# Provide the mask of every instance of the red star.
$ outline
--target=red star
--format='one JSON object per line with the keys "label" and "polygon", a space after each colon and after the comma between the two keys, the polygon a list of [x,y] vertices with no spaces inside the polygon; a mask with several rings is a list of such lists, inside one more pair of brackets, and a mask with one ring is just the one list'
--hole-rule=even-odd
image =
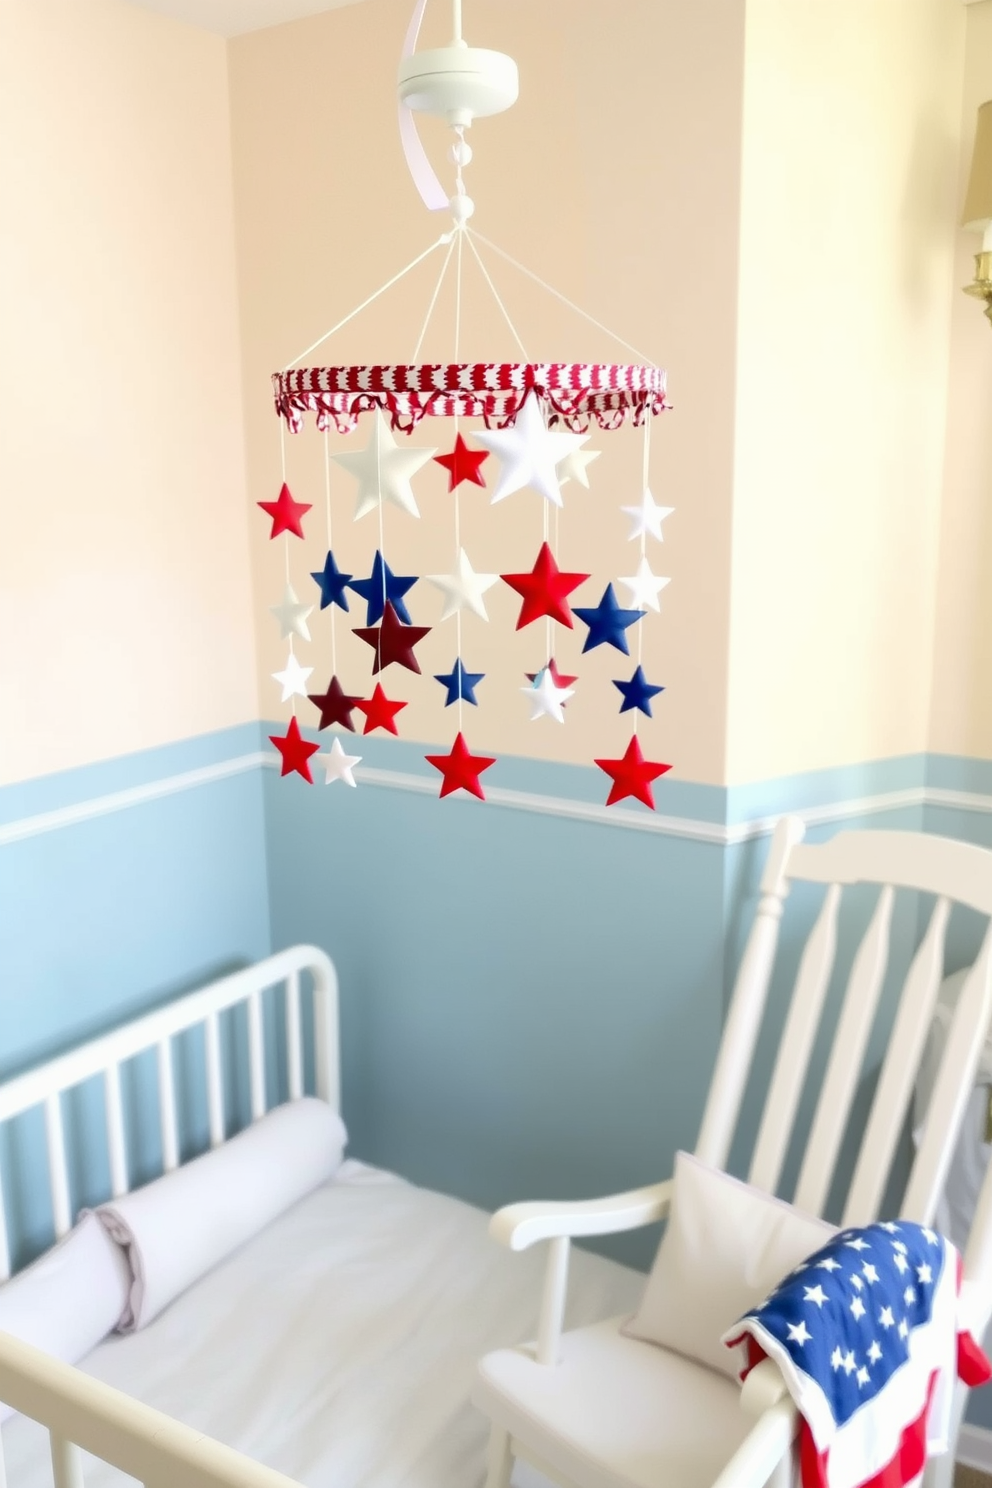
{"label": "red star", "polygon": [[408,704],[405,701],[390,701],[384,693],[381,684],[377,684],[371,698],[367,701],[355,700],[355,706],[367,716],[363,731],[366,735],[376,728],[382,728],[397,736],[399,734],[395,722],[395,715]]}
{"label": "red star", "polygon": [[[559,672],[555,661],[552,657],[547,664],[547,668],[556,687],[561,688],[568,688],[578,680],[578,676],[567,676]],[[528,681],[536,683],[540,673],[536,674],[526,674]]]}
{"label": "red star", "polygon": [[634,797],[653,810],[655,806],[651,782],[671,769],[671,764],[647,761],[643,757],[637,736],[633,735],[622,759],[597,759],[593,762],[613,779],[606,805],[611,805],[629,796]]}
{"label": "red star", "polygon": [[381,626],[357,628],[353,633],[372,647],[376,653],[372,670],[374,675],[395,661],[413,672],[420,673],[420,667],[412,650],[430,631],[431,627],[418,627],[401,623],[391,602],[386,602]]}
{"label": "red star", "polygon": [[588,578],[589,574],[561,573],[546,541],[541,548],[531,573],[501,575],[503,581],[520,594],[523,601],[516,628],[521,628],[544,615],[572,628],[572,617],[566,597]]}
{"label": "red star", "polygon": [[308,699],[320,709],[320,720],[318,727],[321,731],[333,724],[338,724],[351,731],[356,731],[351,717],[353,708],[360,702],[360,697],[346,696],[337,677],[332,676],[325,694],[308,694]]}
{"label": "red star", "polygon": [[275,745],[281,756],[281,776],[285,776],[294,772],[298,773],[309,783],[313,784],[309,763],[309,758],[320,750],[320,744],[310,743],[302,738],[295,715],[290,721],[286,736],[269,736],[271,742]]}
{"label": "red star", "polygon": [[305,536],[302,527],[302,516],[311,509],[312,504],[299,503],[292,498],[288,485],[284,482],[281,487],[277,501],[256,503],[272,518],[272,529],[269,537],[274,538],[288,530],[301,539]]}
{"label": "red star", "polygon": [[480,465],[489,456],[489,451],[477,451],[470,448],[458,433],[453,451],[448,454],[434,457],[435,462],[446,468],[449,474],[449,492],[453,490],[463,481],[468,481],[484,487],[485,481],[480,472]]}
{"label": "red star", "polygon": [[440,794],[442,798],[459,789],[463,789],[481,799],[486,800],[478,776],[496,762],[494,757],[473,756],[469,751],[461,732],[458,732],[449,755],[431,755],[425,756],[428,763],[441,772],[443,779]]}

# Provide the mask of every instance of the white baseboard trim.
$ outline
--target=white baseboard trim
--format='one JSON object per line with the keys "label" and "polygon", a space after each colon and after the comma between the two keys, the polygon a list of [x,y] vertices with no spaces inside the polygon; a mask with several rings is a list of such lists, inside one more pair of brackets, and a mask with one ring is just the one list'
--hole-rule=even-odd
{"label": "white baseboard trim", "polygon": [[955,1457],[957,1462],[988,1474],[992,1474],[992,1430],[965,1422],[960,1429]]}
{"label": "white baseboard trim", "polygon": [[[679,837],[726,847],[771,834],[780,814],[730,823],[651,813],[494,786],[486,788],[487,804],[531,813],[556,816],[623,829]],[[274,751],[255,752],[0,825],[0,847],[262,767],[276,768],[280,758]],[[793,810],[807,825],[819,825],[899,810],[930,805],[970,812],[992,813],[992,795],[935,788],[914,787]],[[424,775],[360,765],[354,769],[358,784],[436,796],[439,781]],[[463,800],[482,806],[470,796]]]}

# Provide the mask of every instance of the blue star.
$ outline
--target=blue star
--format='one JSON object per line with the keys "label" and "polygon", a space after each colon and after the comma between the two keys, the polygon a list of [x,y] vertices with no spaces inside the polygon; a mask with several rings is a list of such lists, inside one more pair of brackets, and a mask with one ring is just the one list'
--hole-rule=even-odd
{"label": "blue star", "polygon": [[319,586],[321,593],[320,610],[335,604],[348,612],[349,606],[344,590],[348,587],[353,576],[349,573],[342,573],[338,568],[332,552],[328,551],[322,571],[312,572],[311,576]]}
{"label": "blue star", "polygon": [[632,709],[637,709],[652,718],[651,698],[665,690],[663,687],[650,684],[646,679],[640,664],[629,681],[614,680],[613,684],[621,693],[624,700],[620,709],[620,713]]}
{"label": "blue star", "polygon": [[624,653],[629,654],[625,630],[641,619],[645,612],[641,610],[624,609],[618,606],[612,584],[608,584],[598,607],[574,607],[573,612],[590,628],[582,653],[607,642]]}
{"label": "blue star", "polygon": [[435,674],[435,679],[447,688],[446,707],[462,699],[478,707],[474,691],[475,687],[482,681],[485,674],[475,674],[466,672],[459,657],[455,662],[450,674]]}
{"label": "blue star", "polygon": [[372,627],[382,620],[386,603],[391,602],[399,620],[404,624],[411,624],[411,617],[404,602],[404,596],[417,581],[417,576],[396,577],[377,549],[370,577],[364,580],[353,580],[348,584],[368,605],[367,626]]}

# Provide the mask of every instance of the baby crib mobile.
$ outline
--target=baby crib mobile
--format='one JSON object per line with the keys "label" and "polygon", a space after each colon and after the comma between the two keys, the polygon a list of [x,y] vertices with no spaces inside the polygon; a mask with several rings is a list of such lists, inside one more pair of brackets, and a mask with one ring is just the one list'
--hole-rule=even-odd
{"label": "baby crib mobile", "polygon": [[[465,705],[476,708],[484,673],[470,671],[471,651],[463,652],[463,621],[488,622],[484,593],[501,581],[521,598],[517,630],[545,620],[545,642],[523,687],[532,722],[547,717],[562,725],[578,677],[561,674],[554,657],[553,626],[573,627],[573,615],[588,628],[583,653],[606,644],[629,657],[628,630],[636,635],[636,669],[612,683],[620,695],[619,713],[633,713],[631,739],[622,757],[594,760],[611,780],[607,806],[631,796],[654,810],[652,782],[672,767],[644,757],[638,737],[639,716],[652,717],[652,702],[665,688],[646,679],[642,664],[642,623],[649,610],[660,614],[659,594],[669,581],[651,571],[647,541],[663,541],[662,524],[673,508],[657,505],[648,486],[652,418],[667,408],[665,372],[469,225],[475,209],[462,180],[473,154],[464,134],[474,118],[500,113],[515,102],[519,88],[516,64],[505,54],[468,46],[462,38],[461,0],[453,0],[453,40],[449,47],[415,52],[426,0],[417,0],[399,71],[399,130],[408,166],[428,210],[450,212],[453,226],[272,378],[280,433],[282,483],[276,500],[257,503],[271,520],[271,539],[285,544],[285,588],[282,602],[271,607],[289,647],[285,668],[273,674],[293,712],[285,734],[269,736],[281,755],[281,775],[297,774],[312,785],[311,757],[324,767],[326,782],[353,785],[361,755],[346,753],[337,733],[328,752],[301,735],[295,700],[303,697],[318,710],[317,732],[335,728],[355,733],[354,712],[364,716],[363,732],[399,733],[397,717],[408,702],[386,694],[381,676],[391,665],[419,675],[416,648],[432,627],[413,622],[407,597],[420,578],[393,572],[386,554],[383,508],[387,502],[414,520],[420,516],[411,481],[430,460],[445,469],[452,498],[455,562],[451,572],[425,575],[441,597],[440,623],[455,618],[455,658],[449,671],[432,679],[444,689],[444,707],[457,706],[457,731],[449,753],[424,756],[441,775],[440,797],[460,790],[485,800],[481,777],[497,760],[472,752],[466,739]],[[570,480],[589,488],[589,468],[600,452],[586,448],[589,428],[617,430],[628,416],[643,430],[643,474],[640,499],[621,507],[640,552],[635,574],[618,580],[630,593],[622,606],[610,581],[596,604],[572,607],[568,599],[591,575],[559,570],[556,554],[562,487]],[[308,575],[318,588],[320,609],[331,609],[331,677],[323,693],[306,691],[314,668],[300,663],[296,641],[311,642],[308,620],[317,604],[299,600],[290,580],[290,542],[305,540],[303,521],[315,503],[294,500],[286,479],[286,429],[299,434],[310,411],[325,439],[326,557]],[[531,362],[487,268],[480,246],[509,263],[639,359],[622,365]],[[428,257],[441,251],[443,261],[410,365],[300,366],[315,350]],[[530,566],[504,575],[476,570],[460,540],[460,487],[488,487],[494,505],[527,489],[543,501],[543,541]],[[471,255],[520,350],[520,362],[459,362],[463,255]],[[356,521],[377,512],[380,541],[367,579],[346,571],[332,547],[330,469],[332,460],[357,482]],[[365,624],[351,630],[370,649],[373,684],[369,697],[346,692],[337,670],[336,610],[350,613],[349,592],[366,605]],[[419,364],[417,358],[451,264],[455,275],[455,342],[450,364]],[[454,193],[448,198],[430,164],[415,127],[414,109],[445,118],[453,132]],[[411,436],[426,418],[452,421],[444,450],[412,443]],[[327,430],[353,435],[363,413],[364,446],[330,455]],[[485,426],[463,437],[458,420],[481,417]],[[499,463],[496,476],[482,469],[491,456]]]}

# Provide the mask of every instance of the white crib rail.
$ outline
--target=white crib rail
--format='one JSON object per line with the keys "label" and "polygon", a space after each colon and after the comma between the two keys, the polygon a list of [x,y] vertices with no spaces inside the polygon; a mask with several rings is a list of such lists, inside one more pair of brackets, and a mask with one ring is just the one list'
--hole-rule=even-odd
{"label": "white crib rail", "polygon": [[[300,1488],[292,1479],[255,1461],[6,1333],[0,1333],[0,1398],[46,1427],[49,1431],[55,1488],[78,1488],[82,1483],[81,1449],[129,1474],[148,1488]],[[0,1454],[0,1481],[4,1477]]]}
{"label": "white crib rail", "polygon": [[[49,1178],[55,1233],[59,1239],[71,1228],[72,1217],[61,1100],[62,1094],[102,1074],[112,1191],[116,1198],[128,1191],[125,1131],[120,1086],[120,1064],[142,1053],[156,1049],[159,1080],[159,1107],[164,1167],[167,1172],[179,1164],[173,1037],[205,1024],[207,1098],[211,1147],[224,1141],[223,1070],[220,1045],[219,1014],[245,1002],[248,1009],[249,1065],[252,1121],[266,1112],[263,991],[285,982],[289,1095],[292,1099],[303,1093],[303,1063],[300,975],[308,971],[313,983],[316,1086],[318,1096],[339,1110],[338,994],[336,972],[327,954],[315,946],[299,945],[283,951],[179,999],[0,1085],[0,1124],[37,1107],[44,1109]],[[3,1193],[0,1188],[0,1282],[11,1274]]]}

